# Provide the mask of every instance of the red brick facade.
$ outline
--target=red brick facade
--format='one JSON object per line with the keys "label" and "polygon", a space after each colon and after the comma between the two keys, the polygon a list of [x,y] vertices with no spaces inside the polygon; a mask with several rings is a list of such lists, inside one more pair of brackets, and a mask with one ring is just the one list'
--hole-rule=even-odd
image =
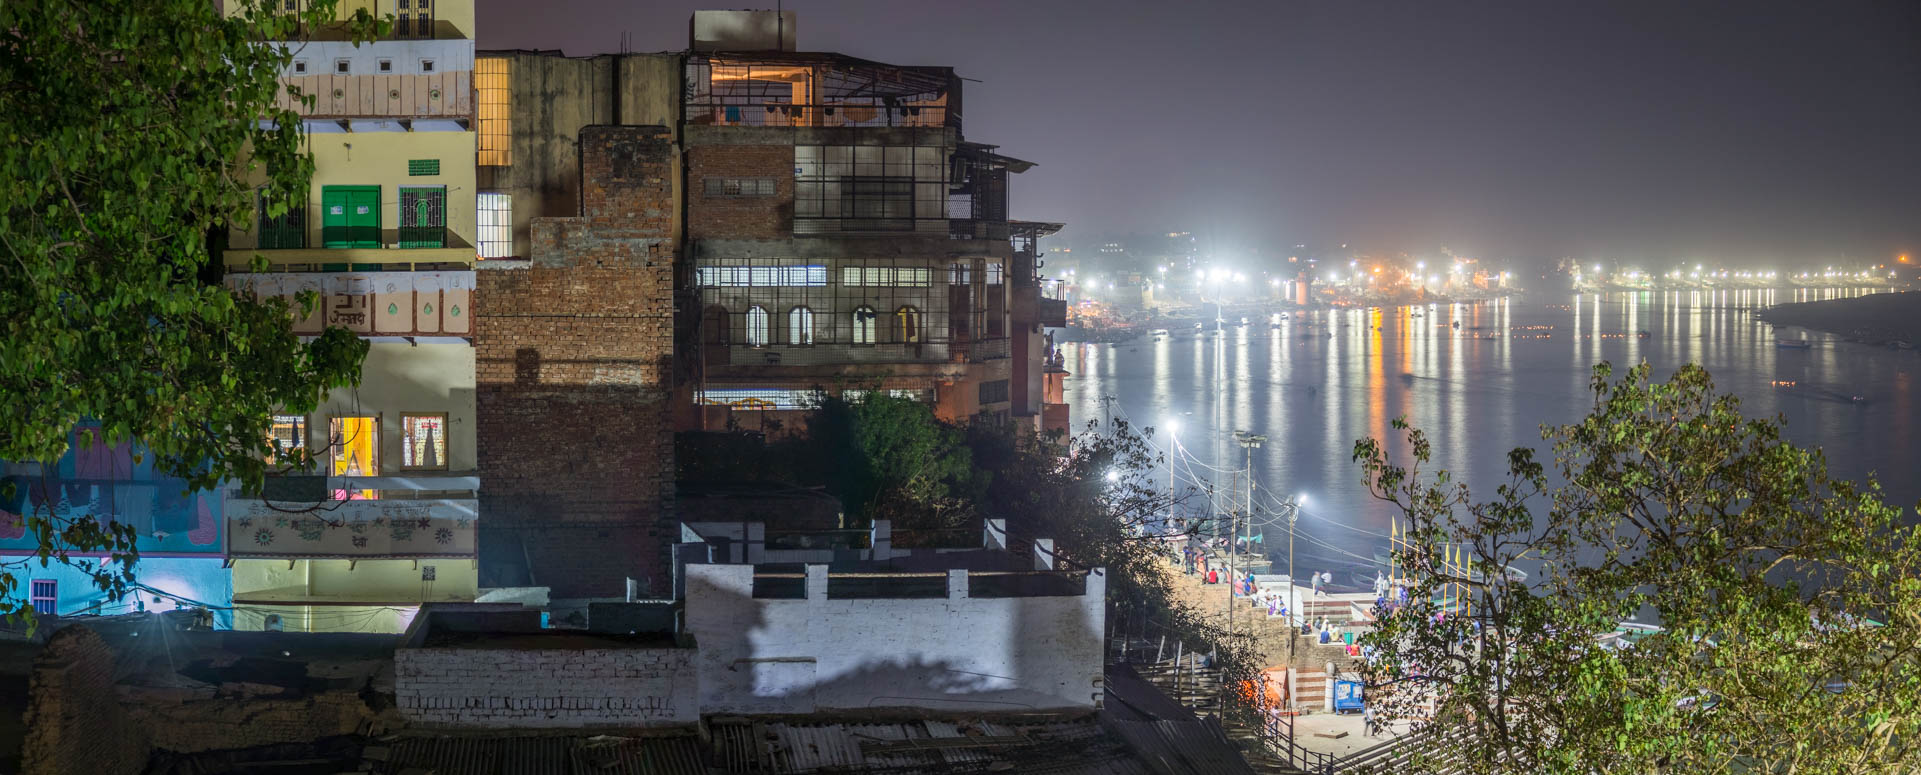
{"label": "red brick facade", "polygon": [[595,126],[580,131],[582,216],[534,220],[531,261],[483,266],[477,274],[475,324],[478,460],[481,476],[481,586],[548,586],[555,598],[620,597],[626,577],[639,580],[645,594],[665,595],[669,592],[674,462],[670,422],[674,332],[673,265],[675,257],[673,135],[663,127]]}
{"label": "red brick facade", "polygon": [[[714,238],[733,239],[787,239],[792,237],[794,188],[794,150],[792,145],[710,145],[690,148],[686,154],[688,189],[688,229],[690,239]],[[772,196],[709,194],[709,179],[717,182],[730,179],[750,181],[771,179],[774,187]]]}

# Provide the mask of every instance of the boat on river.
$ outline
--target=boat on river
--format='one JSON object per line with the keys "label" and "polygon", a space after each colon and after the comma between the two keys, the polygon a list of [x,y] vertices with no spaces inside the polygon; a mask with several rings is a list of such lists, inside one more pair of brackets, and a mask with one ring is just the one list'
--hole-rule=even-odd
{"label": "boat on river", "polygon": [[1812,344],[1810,340],[1802,338],[1798,339],[1781,338],[1776,340],[1776,344],[1777,348],[1786,349],[1811,349]]}

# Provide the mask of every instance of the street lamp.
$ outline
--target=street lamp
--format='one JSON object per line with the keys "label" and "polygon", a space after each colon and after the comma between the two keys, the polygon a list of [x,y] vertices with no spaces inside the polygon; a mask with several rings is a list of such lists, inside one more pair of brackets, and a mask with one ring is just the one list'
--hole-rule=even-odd
{"label": "street lamp", "polygon": [[[1304,493],[1282,504],[1287,516],[1289,536],[1288,552],[1289,614],[1287,623],[1291,631],[1297,618],[1300,614],[1299,609],[1298,588],[1295,581],[1294,558],[1294,536],[1298,520],[1300,505],[1308,499]],[[1298,633],[1290,631],[1289,642],[1289,664],[1292,665],[1295,654]]]}
{"label": "street lamp", "polygon": [[[1233,433],[1234,440],[1246,450],[1247,497],[1244,507],[1250,520],[1252,512],[1254,484],[1252,464],[1252,451],[1267,441],[1267,436],[1238,430]],[[1238,539],[1238,517],[1230,513],[1230,530],[1227,543],[1228,555],[1229,594],[1227,599],[1228,613],[1228,630],[1233,632],[1234,608],[1234,584],[1238,581],[1235,572],[1235,559],[1239,552],[1237,545]]]}

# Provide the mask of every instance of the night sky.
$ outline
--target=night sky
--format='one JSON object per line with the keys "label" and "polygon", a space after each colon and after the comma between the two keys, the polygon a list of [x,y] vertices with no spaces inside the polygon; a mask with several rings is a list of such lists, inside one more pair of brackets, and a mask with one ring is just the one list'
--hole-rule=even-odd
{"label": "night sky", "polygon": [[[1779,261],[1885,260],[1902,251],[1921,252],[1921,2],[1862,3],[1827,0],[1482,3],[1463,0],[1262,2],[792,0],[802,50],[834,51],[892,63],[952,66],[967,78],[965,136],[1041,165],[1015,179],[1015,217],[1069,222],[1067,237],[1085,239],[1112,232],[1194,230],[1229,250],[1347,242],[1370,252],[1436,251],[1506,260],[1576,257],[1656,264],[1702,261],[1757,266]],[[624,30],[636,52],[683,49],[691,10],[744,4],[629,0],[479,0],[480,48],[561,48],[574,55],[617,51]]]}

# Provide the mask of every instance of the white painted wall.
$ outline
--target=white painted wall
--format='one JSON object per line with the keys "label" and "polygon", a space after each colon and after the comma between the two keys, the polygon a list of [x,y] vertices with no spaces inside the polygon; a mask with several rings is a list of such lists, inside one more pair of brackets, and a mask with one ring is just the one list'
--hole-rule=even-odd
{"label": "white painted wall", "polygon": [[362,381],[358,387],[333,390],[309,418],[309,444],[316,450],[325,446],[331,416],[380,415],[380,466],[383,474],[426,473],[402,470],[402,413],[448,413],[448,472],[469,472],[475,470],[475,354],[471,344],[420,343],[373,341],[362,367]]}
{"label": "white painted wall", "polygon": [[825,565],[808,565],[807,599],[753,600],[752,566],[715,564],[686,567],[686,626],[697,642],[701,709],[705,713],[806,713],[830,709],[913,708],[1008,712],[1035,709],[1092,709],[1101,689],[1104,570],[1090,572],[1085,595],[1073,597],[969,598],[965,571],[950,571],[947,599],[827,600]]}
{"label": "white painted wall", "polygon": [[637,727],[697,723],[700,713],[696,693],[697,681],[692,650],[669,648],[600,649],[432,648],[401,648],[395,652],[395,693],[399,712],[412,723],[445,727],[519,728]]}

